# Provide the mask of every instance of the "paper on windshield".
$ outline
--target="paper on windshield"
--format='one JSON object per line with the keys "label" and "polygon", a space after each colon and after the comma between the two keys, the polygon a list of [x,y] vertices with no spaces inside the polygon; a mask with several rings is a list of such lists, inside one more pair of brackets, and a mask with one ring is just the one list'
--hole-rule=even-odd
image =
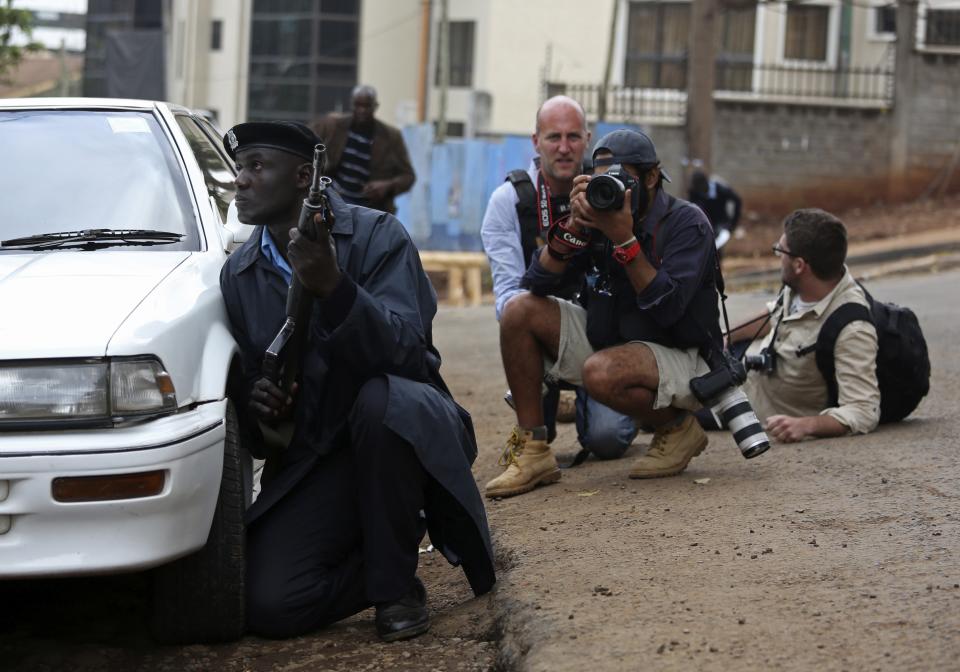
{"label": "paper on windshield", "polygon": [[150,133],[150,129],[146,119],[138,116],[125,116],[121,117],[108,117],[107,119],[113,133]]}

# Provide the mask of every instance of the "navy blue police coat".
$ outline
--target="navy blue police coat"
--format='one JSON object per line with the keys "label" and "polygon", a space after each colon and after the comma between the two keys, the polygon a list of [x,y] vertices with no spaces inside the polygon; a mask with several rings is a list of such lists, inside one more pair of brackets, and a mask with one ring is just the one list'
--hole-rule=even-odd
{"label": "navy blue police coat", "polygon": [[[328,192],[335,223],[331,230],[342,278],[330,298],[314,301],[294,413],[295,429],[283,459],[284,467],[246,513],[250,523],[285,495],[316,465],[320,457],[344,445],[347,416],[362,385],[374,376],[385,375],[389,392],[384,421],[387,427],[410,444],[431,479],[425,495],[425,512],[431,540],[452,564],[461,564],[475,594],[487,593],[495,581],[492,549],[483,503],[469,467],[478,453],[470,415],[455,402],[439,374],[440,358],[432,343],[432,320],[436,312],[436,294],[421,265],[419,254],[401,223],[390,214],[346,204],[337,194]],[[229,257],[221,273],[221,287],[235,338],[242,353],[242,372],[231,382],[231,394],[240,412],[242,434],[257,437],[260,433],[253,418],[245,413],[250,387],[260,377],[263,354],[285,320],[287,283],[260,248],[263,228],[258,226],[247,242]]]}

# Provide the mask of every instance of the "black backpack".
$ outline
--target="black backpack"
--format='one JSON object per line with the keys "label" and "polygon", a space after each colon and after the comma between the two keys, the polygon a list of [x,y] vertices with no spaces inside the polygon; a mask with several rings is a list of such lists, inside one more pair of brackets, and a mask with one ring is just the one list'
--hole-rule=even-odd
{"label": "black backpack", "polygon": [[537,194],[529,175],[526,170],[516,169],[509,173],[507,179],[513,186],[519,199],[516,209],[520,225],[521,241],[524,259],[524,263],[528,263],[534,251],[544,244],[540,231],[537,208]]}
{"label": "black backpack", "polygon": [[819,333],[815,344],[801,350],[798,355],[816,351],[816,363],[828,386],[828,407],[835,407],[838,402],[838,388],[835,376],[834,349],[839,332],[849,323],[858,320],[869,322],[877,329],[878,347],[876,370],[881,399],[880,423],[898,422],[912,413],[929,390],[930,364],[927,345],[916,315],[908,308],[875,300],[861,284],[870,308],[856,303],[843,304],[827,318]]}

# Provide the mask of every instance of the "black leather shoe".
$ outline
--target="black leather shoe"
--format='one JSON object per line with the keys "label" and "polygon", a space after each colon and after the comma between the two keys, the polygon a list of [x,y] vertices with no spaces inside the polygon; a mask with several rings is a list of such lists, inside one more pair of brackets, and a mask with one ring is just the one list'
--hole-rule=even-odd
{"label": "black leather shoe", "polygon": [[415,578],[416,585],[413,592],[399,600],[378,604],[376,608],[375,622],[378,635],[384,642],[392,642],[412,638],[427,632],[430,626],[429,615],[426,605],[426,591],[420,580]]}

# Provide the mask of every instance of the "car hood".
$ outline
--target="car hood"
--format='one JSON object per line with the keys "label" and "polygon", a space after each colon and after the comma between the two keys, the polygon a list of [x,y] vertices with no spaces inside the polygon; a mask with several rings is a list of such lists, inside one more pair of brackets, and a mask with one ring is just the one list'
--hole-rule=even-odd
{"label": "car hood", "polygon": [[0,322],[0,359],[103,356],[112,335],[136,307],[160,282],[191,254],[185,251],[150,251],[103,250],[94,252],[61,251],[41,253],[0,253],[0,309],[4,315]]}

